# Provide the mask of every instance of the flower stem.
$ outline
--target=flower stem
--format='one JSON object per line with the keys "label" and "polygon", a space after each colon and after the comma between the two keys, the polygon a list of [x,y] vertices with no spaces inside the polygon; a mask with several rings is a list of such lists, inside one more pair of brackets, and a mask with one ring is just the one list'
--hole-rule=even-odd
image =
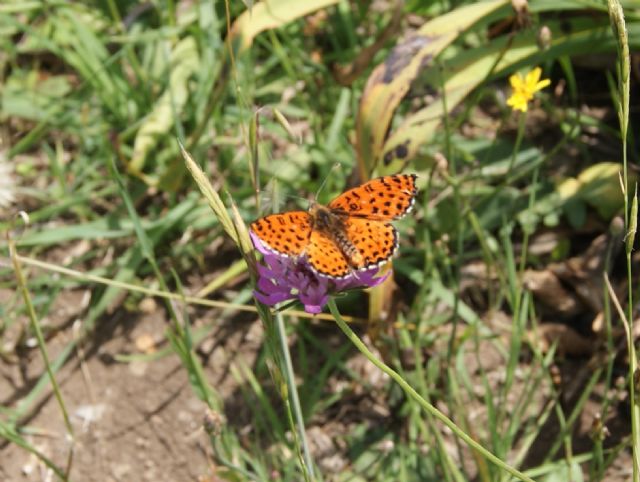
{"label": "flower stem", "polygon": [[284,368],[286,372],[286,378],[288,382],[288,392],[299,433],[300,443],[302,447],[303,457],[305,466],[305,480],[315,480],[314,473],[314,467],[306,435],[304,420],[298,395],[292,363],[282,314],[276,311],[275,317],[278,336],[284,361]]}
{"label": "flower stem", "polygon": [[526,125],[526,112],[522,113],[518,116],[518,128],[517,135],[512,155],[510,159],[509,164],[505,178],[509,177],[515,165],[516,158],[523,139]]}
{"label": "flower stem", "polygon": [[468,435],[443,413],[435,407],[429,403],[408,384],[399,374],[384,363],[376,358],[373,354],[353,331],[342,318],[333,299],[329,298],[328,306],[338,325],[348,338],[368,360],[398,383],[408,396],[418,403],[425,411],[440,421],[454,432],[462,440],[481,455],[496,465],[522,481],[533,482],[533,479],[507,464],[495,455],[486,449]]}

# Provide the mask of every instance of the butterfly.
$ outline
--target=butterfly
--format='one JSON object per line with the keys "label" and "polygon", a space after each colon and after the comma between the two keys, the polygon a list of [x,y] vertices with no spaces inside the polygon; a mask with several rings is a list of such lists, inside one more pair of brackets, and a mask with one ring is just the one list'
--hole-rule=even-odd
{"label": "butterfly", "polygon": [[291,257],[305,256],[312,270],[321,276],[336,279],[344,278],[356,271],[362,271],[381,266],[393,256],[399,245],[398,233],[389,221],[401,218],[410,211],[414,204],[417,191],[415,174],[398,174],[378,178],[346,191],[334,199],[326,206],[313,203],[308,211],[293,211],[269,215],[255,221],[249,227],[267,249],[279,255]]}

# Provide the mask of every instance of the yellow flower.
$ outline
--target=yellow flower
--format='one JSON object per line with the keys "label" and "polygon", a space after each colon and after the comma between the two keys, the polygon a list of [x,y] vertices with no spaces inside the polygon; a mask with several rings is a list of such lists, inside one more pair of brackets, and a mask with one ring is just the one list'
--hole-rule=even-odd
{"label": "yellow flower", "polygon": [[512,75],[509,79],[513,92],[507,103],[514,110],[519,110],[523,112],[527,111],[529,101],[533,99],[535,93],[540,90],[550,85],[550,79],[539,80],[542,72],[540,68],[536,67],[523,78],[519,73]]}

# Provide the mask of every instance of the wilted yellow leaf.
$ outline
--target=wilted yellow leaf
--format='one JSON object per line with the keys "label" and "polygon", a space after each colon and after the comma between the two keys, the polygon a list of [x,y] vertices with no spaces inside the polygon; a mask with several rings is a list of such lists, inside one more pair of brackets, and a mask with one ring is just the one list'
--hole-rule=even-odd
{"label": "wilted yellow leaf", "polygon": [[506,0],[486,1],[462,7],[428,22],[414,34],[395,47],[385,61],[374,69],[366,84],[360,103],[357,122],[357,152],[361,178],[367,179],[381,158],[384,143],[395,110],[418,74],[425,66],[433,64],[433,59],[457,38],[460,34],[474,23],[499,7],[506,4]]}

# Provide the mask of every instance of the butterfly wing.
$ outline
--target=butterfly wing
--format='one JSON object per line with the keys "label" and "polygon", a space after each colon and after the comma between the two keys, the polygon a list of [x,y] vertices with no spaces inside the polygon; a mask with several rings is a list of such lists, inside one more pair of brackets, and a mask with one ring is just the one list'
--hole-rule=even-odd
{"label": "butterfly wing", "polygon": [[331,210],[353,216],[366,218],[374,220],[386,220],[399,219],[411,210],[417,193],[415,174],[406,175],[400,174],[377,178],[345,192],[334,199],[328,206]]}
{"label": "butterfly wing", "polygon": [[263,243],[266,247],[280,255],[293,256],[300,256],[305,250],[309,242],[312,232],[311,216],[306,211],[293,211],[285,213],[274,214],[258,219],[249,226],[253,232]]}
{"label": "butterfly wing", "polygon": [[351,264],[357,269],[369,269],[376,266],[380,266],[388,261],[394,254],[398,247],[398,235],[396,229],[390,224],[386,222],[364,218],[350,217],[345,220],[345,232],[347,241],[354,247],[356,255],[351,257]]}
{"label": "butterfly wing", "polygon": [[306,252],[308,261],[314,271],[323,276],[334,278],[340,278],[350,274],[351,270],[345,256],[335,242],[327,235],[317,230],[313,230],[310,237]]}

